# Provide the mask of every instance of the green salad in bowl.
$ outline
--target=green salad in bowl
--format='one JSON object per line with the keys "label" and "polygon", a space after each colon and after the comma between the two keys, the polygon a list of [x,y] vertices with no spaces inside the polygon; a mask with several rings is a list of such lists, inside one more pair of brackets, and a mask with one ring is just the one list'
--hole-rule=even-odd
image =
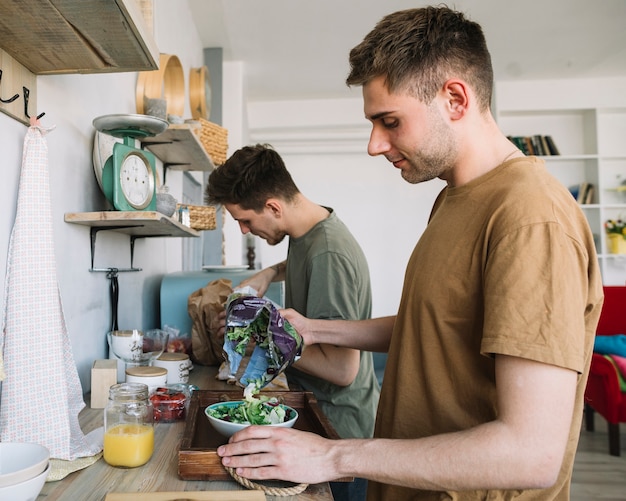
{"label": "green salad in bowl", "polygon": [[244,428],[251,425],[261,425],[281,427],[293,427],[298,417],[297,411],[293,408],[279,402],[278,398],[264,395],[255,396],[253,392],[255,387],[251,384],[244,392],[244,400],[238,401],[219,402],[208,406],[204,411],[213,428],[219,433],[227,437]]}

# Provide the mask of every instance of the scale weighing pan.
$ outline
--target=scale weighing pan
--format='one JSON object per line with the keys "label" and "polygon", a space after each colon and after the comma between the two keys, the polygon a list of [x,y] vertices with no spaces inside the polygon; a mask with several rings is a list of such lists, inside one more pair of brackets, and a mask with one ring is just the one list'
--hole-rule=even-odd
{"label": "scale weighing pan", "polygon": [[165,131],[169,125],[167,121],[157,117],[147,115],[135,114],[113,114],[98,117],[93,120],[93,125],[98,131],[109,134],[115,137],[132,137],[137,138],[157,135]]}

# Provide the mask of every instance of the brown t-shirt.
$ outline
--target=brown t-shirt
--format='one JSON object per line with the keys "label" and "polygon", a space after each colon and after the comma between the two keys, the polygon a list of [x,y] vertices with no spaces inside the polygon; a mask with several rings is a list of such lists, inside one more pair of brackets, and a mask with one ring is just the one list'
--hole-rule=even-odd
{"label": "brown t-shirt", "polygon": [[580,374],[567,452],[558,482],[552,489],[519,491],[424,492],[370,482],[368,499],[403,500],[568,500],[570,480],[582,415],[584,391],[602,299],[601,279],[593,239],[584,215],[569,192],[547,172],[541,159],[531,158],[511,160],[464,186],[443,190],[437,200],[428,226],[413,252],[407,267],[402,297],[391,342],[377,419],[375,436],[389,438],[415,438],[467,429],[495,419],[497,415],[494,354],[505,354],[534,360],[574,370]]}

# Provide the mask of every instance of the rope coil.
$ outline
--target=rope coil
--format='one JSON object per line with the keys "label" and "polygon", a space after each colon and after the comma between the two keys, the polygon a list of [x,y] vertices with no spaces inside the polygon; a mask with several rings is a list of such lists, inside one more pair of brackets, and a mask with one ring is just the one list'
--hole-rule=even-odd
{"label": "rope coil", "polygon": [[270,487],[253,482],[238,475],[233,468],[225,466],[225,468],[231,476],[234,479],[241,485],[252,490],[260,490],[269,495],[276,496],[291,496],[300,494],[308,488],[308,484],[304,483],[298,484],[291,487]]}

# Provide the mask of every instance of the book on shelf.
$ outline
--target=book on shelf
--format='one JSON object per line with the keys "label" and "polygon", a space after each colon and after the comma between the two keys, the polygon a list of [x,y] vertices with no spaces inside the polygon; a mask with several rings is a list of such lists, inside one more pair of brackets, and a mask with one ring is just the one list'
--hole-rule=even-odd
{"label": "book on shelf", "polygon": [[547,135],[549,136],[544,136],[546,140],[550,155],[560,155],[560,153],[554,141],[551,136]]}
{"label": "book on shelf", "polygon": [[584,205],[593,203],[594,194],[595,188],[593,184],[587,182],[583,182],[578,185],[570,186],[569,189],[570,192],[579,204]]}
{"label": "book on shelf", "polygon": [[541,135],[535,135],[531,137],[531,139],[533,150],[535,155],[544,156],[549,154],[548,152],[544,150]]}
{"label": "book on shelf", "polygon": [[514,136],[510,135],[506,137],[526,155],[549,156],[560,154],[551,136],[547,135],[519,136]]}

